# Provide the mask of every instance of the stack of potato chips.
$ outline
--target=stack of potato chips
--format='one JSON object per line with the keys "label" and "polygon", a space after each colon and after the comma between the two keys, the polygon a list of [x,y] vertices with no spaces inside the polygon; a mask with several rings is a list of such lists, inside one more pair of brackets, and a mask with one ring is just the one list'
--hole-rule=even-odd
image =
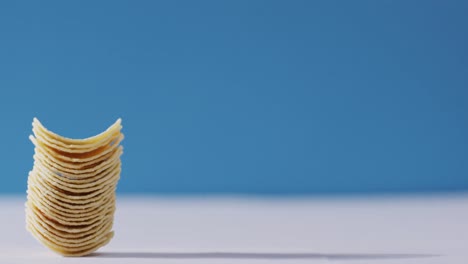
{"label": "stack of potato chips", "polygon": [[115,194],[116,186],[120,177],[121,167],[120,157],[124,151],[120,143],[123,139],[121,120],[119,119],[104,132],[96,136],[84,139],[71,139],[60,136],[48,130],[35,118],[33,122],[33,134],[29,137],[35,146],[34,165],[28,176],[28,184],[26,208],[26,219],[27,229],[40,242],[55,252],[65,256],[81,256],[89,254],[108,243],[114,235],[112,229],[115,209]]}

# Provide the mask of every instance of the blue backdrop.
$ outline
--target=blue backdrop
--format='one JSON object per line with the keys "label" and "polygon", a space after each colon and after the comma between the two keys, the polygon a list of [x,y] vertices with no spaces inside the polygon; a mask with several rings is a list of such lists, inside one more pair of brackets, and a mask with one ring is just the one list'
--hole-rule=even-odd
{"label": "blue backdrop", "polygon": [[25,193],[28,172],[33,166],[33,146],[28,139],[33,117],[37,117],[50,129],[68,137],[87,137],[102,131],[121,116],[125,134],[122,178],[118,190],[127,193],[190,193],[312,194],[325,193],[468,190],[468,1],[242,1],[1,1],[0,6],[0,137],[1,193]]}

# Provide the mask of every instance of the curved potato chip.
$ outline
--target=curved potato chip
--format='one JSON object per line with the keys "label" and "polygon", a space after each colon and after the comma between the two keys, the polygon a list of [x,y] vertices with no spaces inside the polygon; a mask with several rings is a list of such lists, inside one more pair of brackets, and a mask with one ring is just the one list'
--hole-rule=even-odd
{"label": "curved potato chip", "polygon": [[40,122],[37,118],[33,118],[33,128],[37,127],[47,135],[46,137],[52,140],[57,141],[58,144],[63,144],[64,147],[68,148],[72,148],[76,147],[78,148],[84,145],[92,145],[108,137],[109,134],[113,134],[116,131],[120,131],[122,126],[121,125],[121,120],[120,118],[113,124],[103,132],[95,136],[90,137],[83,139],[73,139],[61,136],[46,129]]}

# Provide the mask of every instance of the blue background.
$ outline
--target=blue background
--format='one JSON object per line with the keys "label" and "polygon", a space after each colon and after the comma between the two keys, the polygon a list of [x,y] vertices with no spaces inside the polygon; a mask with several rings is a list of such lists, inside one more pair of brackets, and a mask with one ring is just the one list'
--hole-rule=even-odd
{"label": "blue background", "polygon": [[119,184],[119,193],[191,194],[222,193],[273,194],[312,194],[468,190],[468,1],[123,1],[1,1],[0,6],[0,154],[1,176],[0,193],[25,193],[28,172],[32,167],[33,146],[28,139],[32,118],[36,116],[51,130],[68,137],[86,137],[98,133],[122,116],[125,134],[122,178]]}

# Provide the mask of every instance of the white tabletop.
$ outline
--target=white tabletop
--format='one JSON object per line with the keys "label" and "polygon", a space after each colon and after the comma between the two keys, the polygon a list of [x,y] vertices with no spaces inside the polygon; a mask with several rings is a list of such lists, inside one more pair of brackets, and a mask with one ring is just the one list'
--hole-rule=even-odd
{"label": "white tabletop", "polygon": [[310,198],[259,198],[247,197],[233,198],[221,197],[197,198],[119,197],[115,223],[115,237],[108,245],[89,257],[79,258],[64,258],[53,253],[41,245],[25,230],[24,209],[24,198],[0,197],[0,263],[88,263],[92,264],[107,263],[270,263],[422,263],[468,264],[468,195],[453,195],[448,196],[416,197]]}

